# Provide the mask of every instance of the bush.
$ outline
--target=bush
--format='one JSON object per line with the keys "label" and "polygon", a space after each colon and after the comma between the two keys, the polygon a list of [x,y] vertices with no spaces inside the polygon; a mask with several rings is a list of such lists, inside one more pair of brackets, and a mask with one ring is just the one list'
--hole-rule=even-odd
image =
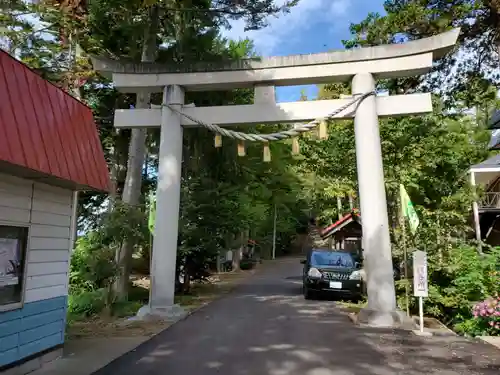
{"label": "bush", "polygon": [[[68,316],[70,321],[78,320],[101,314],[103,311],[108,310],[107,314],[118,317],[122,317],[134,315],[144,303],[144,301],[137,300],[131,301],[119,301],[111,303],[109,301],[109,290],[104,288],[91,291],[83,291],[79,293],[69,295],[68,308]],[[142,293],[140,298],[144,299],[144,295]]]}
{"label": "bush", "polygon": [[[460,241],[446,243],[442,240],[441,245],[428,243],[420,248],[427,249],[428,257],[429,296],[424,303],[425,313],[438,319],[461,334],[476,335],[486,334],[483,320],[473,317],[473,306],[489,297],[498,295],[500,291],[500,274],[496,271],[500,269],[500,248],[492,248],[484,247],[485,254],[479,254],[476,245]],[[398,303],[401,308],[405,309],[405,279],[396,283],[398,295]],[[410,310],[415,314],[418,310],[415,298],[410,297]],[[413,284],[410,279],[410,296],[412,296]]]}
{"label": "bush", "polygon": [[142,303],[138,301],[116,301],[112,306],[112,310],[111,312],[113,316],[120,318],[132,316],[136,314],[139,309],[143,306],[143,303]]}
{"label": "bush", "polygon": [[473,313],[474,319],[477,323],[481,330],[481,334],[485,335],[500,336],[500,297],[491,297],[481,302],[476,304],[473,309]]}
{"label": "bush", "polygon": [[99,290],[87,291],[82,291],[76,294],[70,294],[68,302],[68,313],[71,315],[81,317],[87,317],[98,314],[103,311],[106,305],[106,289],[97,289]]}
{"label": "bush", "polygon": [[426,302],[426,309],[428,313],[440,319],[461,333],[472,335],[476,335],[482,331],[482,319],[474,319],[472,306],[498,293],[500,286],[500,279],[497,270],[500,266],[500,248],[487,249],[489,253],[479,254],[475,246],[463,244],[451,250],[447,262],[440,266],[431,264],[429,278],[429,297]]}
{"label": "bush", "polygon": [[121,301],[117,303],[116,295],[113,290],[113,285],[120,274],[120,270],[116,262],[116,256],[125,241],[137,243],[146,238],[147,229],[144,212],[136,207],[131,207],[117,201],[113,211],[102,215],[99,222],[88,232],[78,240],[76,248],[72,254],[70,266],[69,300],[68,315],[69,321],[87,317],[105,312],[112,315],[122,315],[132,313],[137,310],[141,303],[135,302]]}
{"label": "bush", "polygon": [[242,260],[240,263],[240,269],[243,270],[249,270],[253,268],[255,263],[250,260]]}
{"label": "bush", "polygon": [[77,246],[72,255],[71,264],[70,287],[78,293],[79,290],[96,290],[111,285],[119,275],[119,269],[115,259],[125,241],[133,243],[146,242],[147,227],[144,213],[140,208],[129,206],[121,202],[115,202],[114,209],[110,212],[102,215],[100,220],[93,229],[77,240]]}
{"label": "bush", "polygon": [[70,266],[70,293],[78,294],[84,291],[88,292],[97,290],[108,287],[112,284],[117,274],[117,267],[115,261],[115,254],[114,250],[108,247],[104,247],[100,244],[93,241],[95,233],[91,233],[86,236],[78,240],[77,246],[72,255]]}

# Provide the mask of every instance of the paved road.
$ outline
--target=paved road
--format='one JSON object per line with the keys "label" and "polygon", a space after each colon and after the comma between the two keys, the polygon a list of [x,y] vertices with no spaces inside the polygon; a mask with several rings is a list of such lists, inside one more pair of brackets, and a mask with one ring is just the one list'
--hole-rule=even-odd
{"label": "paved road", "polygon": [[289,259],[254,276],[230,295],[211,304],[157,336],[148,342],[93,375],[337,375],[365,375],[418,374],[465,375],[469,374],[500,375],[500,351],[486,344],[470,342],[460,338],[420,338],[405,332],[394,332],[390,330],[374,330],[355,327],[332,301],[305,301],[301,295],[300,273],[301,267],[297,259]]}

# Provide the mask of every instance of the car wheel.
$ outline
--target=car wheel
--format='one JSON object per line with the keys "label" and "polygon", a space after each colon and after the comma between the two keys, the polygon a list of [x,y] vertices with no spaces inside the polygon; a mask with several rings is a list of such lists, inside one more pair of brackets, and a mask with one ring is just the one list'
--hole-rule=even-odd
{"label": "car wheel", "polygon": [[362,299],[362,297],[360,296],[354,296],[352,297],[351,298],[351,302],[356,303],[354,304],[359,304]]}
{"label": "car wheel", "polygon": [[305,299],[308,300],[312,299],[313,296],[311,290],[310,290],[306,287],[304,285],[303,290],[303,294]]}

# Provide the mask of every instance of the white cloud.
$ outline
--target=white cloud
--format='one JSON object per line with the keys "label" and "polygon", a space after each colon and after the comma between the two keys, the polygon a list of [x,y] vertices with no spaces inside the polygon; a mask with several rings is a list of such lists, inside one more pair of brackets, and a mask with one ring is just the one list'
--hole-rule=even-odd
{"label": "white cloud", "polygon": [[330,7],[330,12],[332,15],[339,16],[344,16],[347,12],[348,9],[350,5],[350,0],[333,0]]}
{"label": "white cloud", "polygon": [[334,20],[330,23],[329,32],[330,34],[334,34],[337,31],[345,27],[349,24],[349,20],[346,18],[347,12],[351,4],[352,0],[332,0],[330,7],[330,14],[334,17],[336,16],[337,18],[331,18]]}
{"label": "white cloud", "polygon": [[[345,15],[350,4],[350,0],[301,0],[297,6],[293,8],[289,14],[281,14],[277,17],[269,17],[269,25],[262,30],[244,32],[244,22],[240,20],[231,22],[232,28],[223,32],[223,36],[233,39],[242,39],[247,37],[254,41],[255,46],[258,53],[264,55],[271,55],[278,46],[285,41],[288,43],[301,37],[301,33],[311,28],[316,26],[318,22],[325,21],[334,21],[336,16],[341,16]],[[277,3],[282,4],[286,0],[278,0]]]}

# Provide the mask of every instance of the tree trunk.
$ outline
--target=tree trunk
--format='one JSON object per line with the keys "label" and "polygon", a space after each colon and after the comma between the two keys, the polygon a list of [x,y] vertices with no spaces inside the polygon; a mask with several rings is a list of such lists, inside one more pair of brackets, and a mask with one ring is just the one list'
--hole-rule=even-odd
{"label": "tree trunk", "polygon": [[232,270],[235,271],[239,271],[240,269],[241,256],[242,248],[240,247],[234,250],[234,252],[232,262]]}
{"label": "tree trunk", "polygon": [[185,294],[189,294],[191,289],[191,276],[193,272],[194,268],[194,266],[192,260],[188,257],[186,257],[184,269],[184,275],[183,282],[184,280],[183,287],[183,293]]}
{"label": "tree trunk", "polygon": [[[122,197],[122,201],[126,204],[132,206],[138,205],[141,193],[142,181],[142,173],[146,155],[146,145],[147,129],[132,129],[129,150],[126,179]],[[133,249],[135,244],[129,241],[125,241],[122,247],[117,251],[116,260],[120,271],[115,286],[115,291],[117,298],[122,300],[127,298],[130,272]],[[149,26],[145,32],[142,57],[141,62],[150,62],[154,61],[157,49],[156,42],[156,31],[158,27],[158,10],[157,6],[151,6],[149,16]],[[137,96],[136,108],[141,109],[149,108],[149,94],[142,93],[138,93]]]}
{"label": "tree trunk", "polygon": [[244,239],[245,235],[244,231],[240,231],[240,241],[239,245],[234,252],[232,261],[232,265],[233,271],[237,271],[240,270],[241,255],[244,249],[243,247],[244,245]]}
{"label": "tree trunk", "polygon": [[242,251],[243,249],[243,254],[245,254],[245,258],[249,256],[249,247],[248,245],[250,237],[250,230],[248,229],[247,228],[244,232],[244,236],[242,246],[243,246]]}
{"label": "tree trunk", "polygon": [[[224,264],[223,271],[226,272],[228,271],[228,265],[230,261],[232,267],[233,263],[235,251],[233,250],[235,245],[234,246],[235,241],[234,236],[233,234],[226,234],[224,240]],[[229,254],[231,254],[229,259]]]}
{"label": "tree trunk", "polygon": [[118,164],[116,161],[116,151],[114,147],[111,149],[113,157],[109,169],[110,169],[110,173],[111,189],[108,196],[109,202],[108,206],[107,208],[108,212],[111,212],[115,205],[117,197],[118,175]]}
{"label": "tree trunk", "polygon": [[221,258],[221,253],[220,250],[217,254],[216,263],[216,269],[217,273],[221,273],[222,269]]}
{"label": "tree trunk", "polygon": [[[71,72],[69,73],[71,77],[76,68],[76,60],[79,56],[79,53],[77,51],[77,44],[73,39],[71,34],[69,40],[70,44],[70,48],[68,52],[68,66]],[[70,245],[72,251],[75,247],[75,245],[78,238],[78,198],[78,194],[74,203],[76,203],[77,207],[74,211],[76,217],[74,218],[75,222],[72,235],[72,242]],[[78,83],[71,82],[70,88],[73,96],[80,101],[82,101],[82,95],[80,87]]]}

